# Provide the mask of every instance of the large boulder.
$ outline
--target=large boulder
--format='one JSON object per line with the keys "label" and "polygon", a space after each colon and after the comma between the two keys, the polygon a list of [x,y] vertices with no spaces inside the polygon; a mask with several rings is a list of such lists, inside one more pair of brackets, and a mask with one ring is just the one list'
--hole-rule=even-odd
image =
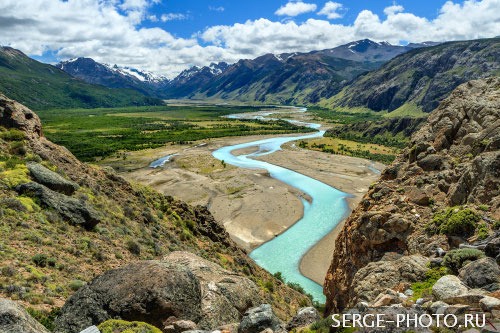
{"label": "large boulder", "polygon": [[459,272],[459,277],[468,287],[473,288],[481,288],[492,292],[500,289],[500,270],[495,260],[489,257],[485,257],[474,261],[461,268]]}
{"label": "large boulder", "polygon": [[320,319],[321,318],[317,310],[313,307],[305,307],[298,310],[294,317],[288,322],[286,326],[286,330],[289,331],[295,328],[303,328]]}
{"label": "large boulder", "polygon": [[417,255],[411,256],[405,256],[393,261],[383,260],[376,262],[372,262],[362,268],[357,272],[353,281],[354,287],[354,300],[357,302],[361,301],[372,302],[377,296],[388,288],[393,288],[404,282],[412,283],[424,280],[428,269],[427,265],[430,259]]}
{"label": "large boulder", "polygon": [[5,333],[49,333],[49,331],[26,312],[23,308],[12,301],[5,299],[0,299],[0,332]]}
{"label": "large boulder", "polygon": [[458,277],[453,275],[445,275],[438,280],[432,287],[432,294],[437,301],[442,301],[447,302],[447,300],[463,295],[467,293],[468,289]]}
{"label": "large boulder", "polygon": [[271,329],[273,332],[282,331],[283,324],[275,314],[269,304],[263,304],[259,306],[249,309],[245,314],[238,328],[238,333],[254,333],[261,332],[267,329]]}
{"label": "large boulder", "polygon": [[84,200],[78,200],[52,190],[43,185],[33,182],[22,184],[15,189],[21,194],[25,194],[38,199],[42,205],[55,209],[62,217],[67,219],[72,223],[76,225],[80,225],[87,229],[91,229],[100,222],[99,214],[89,205]]}
{"label": "large boulder", "polygon": [[162,329],[180,320],[189,320],[197,324],[198,329],[208,329],[229,323],[238,322],[247,309],[261,302],[258,287],[250,280],[228,271],[213,263],[187,252],[173,252],[160,261],[142,261],[109,271],[93,279],[70,298],[63,307],[56,321],[56,332],[65,333],[79,332],[83,328],[103,322],[109,319],[120,319],[130,321],[142,321]]}
{"label": "large boulder", "polygon": [[27,165],[31,175],[37,182],[44,185],[53,190],[67,195],[71,195],[77,190],[79,186],[75,183],[64,178],[62,176],[38,163],[34,162],[28,162]]}

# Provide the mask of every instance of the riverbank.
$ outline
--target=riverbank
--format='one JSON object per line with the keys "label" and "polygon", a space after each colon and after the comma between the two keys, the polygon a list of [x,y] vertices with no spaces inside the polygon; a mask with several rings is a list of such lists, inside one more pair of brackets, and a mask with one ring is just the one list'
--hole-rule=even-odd
{"label": "riverbank", "polygon": [[[282,150],[259,158],[264,161],[290,169],[320,181],[350,195],[346,200],[351,211],[356,207],[370,186],[380,175],[371,169],[383,170],[386,165],[364,159],[340,155],[333,155],[299,148],[291,142],[282,146]],[[301,260],[299,268],[302,274],[319,284],[323,284],[326,273],[331,262],[336,237],[342,228],[345,220],[342,220],[337,226],[306,253]],[[349,215],[348,211],[345,217]]]}
{"label": "riverbank", "polygon": [[[242,247],[249,251],[272,239],[289,228],[302,218],[303,204],[299,197],[310,200],[304,193],[273,178],[264,170],[251,170],[223,164],[212,156],[212,152],[221,147],[259,140],[277,136],[271,135],[204,140],[189,146],[183,145],[169,145],[164,148],[125,153],[126,159],[108,159],[101,163],[115,167],[126,179],[148,185],[162,192],[179,198],[192,204],[208,205],[216,220],[223,224],[233,240]],[[287,143],[282,146],[282,150],[269,155],[258,157],[258,159],[293,170],[315,179],[352,195],[347,201],[351,209],[356,206],[370,185],[378,176],[368,168],[373,163],[362,159],[302,149],[291,143]],[[300,265],[301,273],[321,285],[331,260],[336,235],[343,225],[341,223],[303,256]],[[170,154],[176,154],[162,167],[153,169],[148,167],[152,161]],[[234,151],[235,155],[248,154],[256,149],[252,147]],[[383,164],[376,164],[375,168],[383,168]]]}

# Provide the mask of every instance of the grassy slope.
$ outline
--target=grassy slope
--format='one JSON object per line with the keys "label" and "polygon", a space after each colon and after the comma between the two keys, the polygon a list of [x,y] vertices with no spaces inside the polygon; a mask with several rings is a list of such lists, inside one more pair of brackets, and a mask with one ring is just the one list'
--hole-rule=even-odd
{"label": "grassy slope", "polygon": [[19,51],[9,48],[0,48],[0,91],[8,97],[15,99],[29,107],[36,110],[55,108],[96,107],[108,107],[134,105],[148,105],[161,104],[160,100],[144,96],[138,92],[127,89],[112,89],[97,85],[88,84],[67,74],[51,65],[41,63],[30,58]]}

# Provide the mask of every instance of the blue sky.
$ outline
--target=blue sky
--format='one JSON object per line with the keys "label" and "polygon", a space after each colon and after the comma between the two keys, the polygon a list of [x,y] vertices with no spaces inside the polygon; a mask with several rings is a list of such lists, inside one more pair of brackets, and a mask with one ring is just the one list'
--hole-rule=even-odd
{"label": "blue sky", "polygon": [[260,0],[246,1],[224,0],[0,0],[0,44],[14,47],[39,60],[52,63],[76,57],[90,57],[100,62],[146,70],[172,78],[183,70],[195,65],[202,66],[221,61],[232,63],[245,58],[253,58],[268,53],[303,52],[331,48],[364,38],[392,43],[434,41],[438,42],[492,37],[499,34],[500,18],[500,0],[441,0],[401,1],[285,0]]}
{"label": "blue sky", "polygon": [[[185,15],[185,19],[175,19],[164,22],[146,22],[142,25],[149,27],[159,26],[179,37],[189,38],[193,33],[201,31],[205,28],[216,25],[231,25],[235,23],[243,23],[248,20],[255,20],[263,17],[272,20],[285,20],[289,17],[276,15],[275,11],[280,7],[285,5],[289,1],[277,0],[255,0],[251,1],[221,0],[210,1],[198,0],[190,0],[178,1],[174,0],[154,5],[151,9],[151,13],[159,17],[166,13],[173,13]],[[367,9],[383,17],[385,8],[396,3],[390,0],[382,1],[367,1],[351,0],[343,1],[345,9],[343,17],[336,19],[335,23],[349,25],[353,23],[360,11]],[[445,0],[422,0],[420,1],[398,1],[397,5],[402,5],[406,11],[421,17],[431,19],[436,17]],[[313,12],[309,12],[294,17],[296,21],[305,21],[310,18],[317,19],[322,17]],[[319,9],[328,1],[304,1],[304,2],[316,4]]]}

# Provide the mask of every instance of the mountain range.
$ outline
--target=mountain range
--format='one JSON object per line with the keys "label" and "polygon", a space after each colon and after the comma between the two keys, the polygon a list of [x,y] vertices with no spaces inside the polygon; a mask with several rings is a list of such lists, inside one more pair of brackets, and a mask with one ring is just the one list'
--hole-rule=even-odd
{"label": "mountain range", "polygon": [[[172,80],[137,69],[99,63],[89,58],[78,58],[65,61],[53,66],[35,61],[17,50],[6,47],[0,49],[0,70],[4,75],[0,77],[0,90],[10,97],[18,99],[32,108],[85,107],[99,107],[158,104],[164,99],[231,100],[244,102],[311,106],[342,111],[384,112],[393,116],[424,116],[429,112],[456,87],[466,81],[500,74],[500,38],[442,43],[428,42],[398,46],[383,42],[375,42],[367,39],[353,42],[330,49],[300,53],[267,54],[253,59],[242,59],[233,64],[222,62],[203,67],[195,66],[185,70]],[[34,93],[27,97],[23,93],[27,86]]]}
{"label": "mountain range", "polygon": [[[161,100],[149,97],[135,91],[127,89],[111,89],[102,85],[90,84],[71,75],[51,65],[39,62],[27,56],[20,51],[9,47],[0,47],[0,91],[6,95],[17,100],[34,109],[69,108],[82,107],[87,108],[162,104]],[[31,93],[26,94],[27,90]]]}

